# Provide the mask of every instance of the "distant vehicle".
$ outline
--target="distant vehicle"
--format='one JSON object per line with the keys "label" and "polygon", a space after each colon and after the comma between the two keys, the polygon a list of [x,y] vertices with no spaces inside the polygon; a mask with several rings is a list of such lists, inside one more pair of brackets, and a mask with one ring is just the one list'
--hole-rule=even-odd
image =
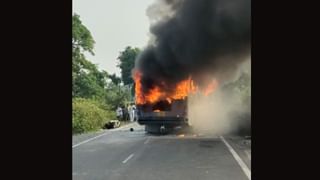
{"label": "distant vehicle", "polygon": [[120,127],[120,123],[121,124],[119,120],[113,120],[109,121],[109,122],[105,124],[105,128],[107,129],[111,129]]}
{"label": "distant vehicle", "polygon": [[177,100],[173,100],[171,103],[167,101],[160,101],[156,103],[152,104],[147,104],[137,105],[138,115],[138,123],[141,125],[145,125],[145,131],[149,132],[150,133],[160,133],[169,131],[173,129],[178,126],[180,126],[184,127],[188,126],[187,105],[187,98],[183,99]]}

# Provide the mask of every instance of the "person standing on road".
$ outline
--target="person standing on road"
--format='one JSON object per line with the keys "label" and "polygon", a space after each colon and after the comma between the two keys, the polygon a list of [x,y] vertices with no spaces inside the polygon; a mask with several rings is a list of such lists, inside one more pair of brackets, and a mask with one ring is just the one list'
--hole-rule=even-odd
{"label": "person standing on road", "polygon": [[124,106],[122,108],[123,120],[126,121],[129,119],[129,116],[127,108]]}
{"label": "person standing on road", "polygon": [[135,105],[132,105],[132,117],[133,121],[136,121],[136,109]]}
{"label": "person standing on road", "polygon": [[128,107],[128,111],[131,123],[133,120],[132,107],[130,104]]}
{"label": "person standing on road", "polygon": [[123,115],[122,109],[119,105],[116,111],[117,119],[120,120],[121,120]]}

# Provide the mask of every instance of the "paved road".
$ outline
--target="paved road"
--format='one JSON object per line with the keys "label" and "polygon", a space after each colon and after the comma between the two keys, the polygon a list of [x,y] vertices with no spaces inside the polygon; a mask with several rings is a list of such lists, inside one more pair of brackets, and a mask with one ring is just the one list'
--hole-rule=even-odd
{"label": "paved road", "polygon": [[[73,137],[73,180],[178,180],[182,179],[187,180],[248,180],[251,174],[250,170],[251,166],[250,161],[250,148],[240,143],[242,138],[234,137],[219,137],[207,134],[197,134],[176,132],[175,134],[160,136],[149,135],[144,132],[144,127],[137,124],[132,124],[124,128],[101,132],[96,136],[90,137],[88,141],[84,141],[81,136],[77,137]],[[131,126],[135,129],[133,132],[128,131]],[[82,141],[77,140],[80,138]]]}

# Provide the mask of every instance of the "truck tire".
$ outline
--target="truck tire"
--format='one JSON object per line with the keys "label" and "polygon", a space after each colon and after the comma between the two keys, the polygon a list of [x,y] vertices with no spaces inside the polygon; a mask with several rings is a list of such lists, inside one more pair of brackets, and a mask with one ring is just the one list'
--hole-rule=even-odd
{"label": "truck tire", "polygon": [[187,124],[183,124],[181,127],[183,131],[187,133],[191,133],[193,131],[192,126],[186,123]]}
{"label": "truck tire", "polygon": [[160,132],[160,125],[145,125],[145,131],[149,133],[155,134],[159,134]]}

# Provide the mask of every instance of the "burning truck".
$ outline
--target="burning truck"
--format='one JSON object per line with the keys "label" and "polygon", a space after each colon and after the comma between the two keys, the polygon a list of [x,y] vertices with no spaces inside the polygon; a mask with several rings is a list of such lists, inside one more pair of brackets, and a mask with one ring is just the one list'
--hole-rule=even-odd
{"label": "burning truck", "polygon": [[[146,125],[146,131],[160,131],[160,127],[166,127],[171,128],[178,125],[188,124],[188,114],[187,99],[191,100],[190,94],[196,93],[196,96],[199,92],[206,95],[214,90],[218,81],[221,85],[233,80],[240,68],[241,64],[249,58],[251,53],[251,0],[165,0],[159,0],[149,7],[146,12],[152,23],[149,29],[152,37],[146,46],[136,59],[133,74],[132,73],[135,83],[136,105],[140,113],[138,123]],[[212,78],[216,79],[211,82]]]}
{"label": "burning truck", "polygon": [[[138,113],[138,123],[141,125],[145,125],[145,131],[151,133],[159,133],[171,131],[173,129],[178,126],[183,127],[183,128],[189,126],[188,115],[188,95],[195,94],[199,92],[199,88],[195,85],[191,77],[176,84],[173,90],[167,91],[159,86],[155,86],[151,88],[146,92],[143,91],[141,83],[141,72],[134,72],[135,87],[136,101]],[[204,95],[208,95],[213,92],[217,84],[216,81],[212,81],[205,89],[201,91]],[[165,85],[165,82],[160,83]]]}
{"label": "burning truck", "polygon": [[145,125],[145,130],[150,133],[157,133],[166,131],[171,130],[176,126],[180,126],[184,127],[188,125],[187,106],[187,100],[185,99],[180,99],[178,100],[173,100],[170,104],[167,100],[161,101],[161,100],[157,102],[152,104],[148,103],[149,104],[138,105],[138,113],[139,111],[138,119],[138,123],[141,125]]}

